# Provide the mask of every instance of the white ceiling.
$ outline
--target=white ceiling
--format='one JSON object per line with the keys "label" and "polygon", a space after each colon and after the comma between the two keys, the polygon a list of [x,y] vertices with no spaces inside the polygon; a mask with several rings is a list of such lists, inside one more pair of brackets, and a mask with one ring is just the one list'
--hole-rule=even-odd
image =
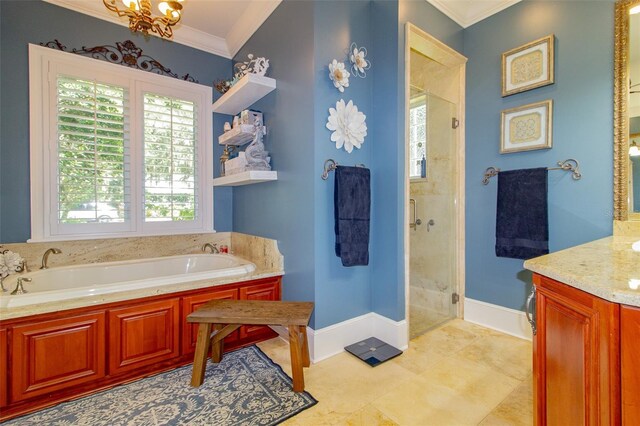
{"label": "white ceiling", "polygon": [[466,28],[521,1],[522,0],[426,0],[465,29]]}
{"label": "white ceiling", "polygon": [[[183,4],[184,8],[181,22],[174,27],[173,41],[231,59],[283,0],[186,0]],[[128,19],[120,18],[105,8],[102,0],[43,0],[47,2],[128,27]],[[157,8],[158,0],[152,0],[152,7]],[[124,6],[119,0],[117,4]],[[159,13],[155,8],[154,12]]]}
{"label": "white ceiling", "polygon": [[[174,27],[173,41],[231,59],[283,0],[185,0],[182,21]],[[465,28],[522,0],[426,0],[460,25]],[[106,9],[102,0],[43,0],[48,2],[118,24],[128,26],[127,18],[120,18]],[[152,0],[153,7],[157,7],[158,0]]]}

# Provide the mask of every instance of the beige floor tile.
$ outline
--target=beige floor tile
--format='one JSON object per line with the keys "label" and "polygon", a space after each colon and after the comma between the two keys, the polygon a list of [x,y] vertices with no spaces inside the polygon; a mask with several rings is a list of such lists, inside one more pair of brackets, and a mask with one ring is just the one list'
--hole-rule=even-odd
{"label": "beige floor tile", "polygon": [[484,426],[493,425],[530,426],[533,424],[533,377],[529,376],[510,394],[480,423]]}
{"label": "beige floor tile", "polygon": [[371,405],[368,405],[363,408],[355,412],[346,419],[343,424],[347,426],[397,426],[399,425],[387,417],[381,412]]}
{"label": "beige floor tile", "polygon": [[497,370],[509,376],[519,380],[523,380],[532,372],[532,343],[526,340],[503,334],[494,334],[485,336],[476,340],[456,354],[458,358],[477,362]]}
{"label": "beige floor tile", "polygon": [[389,389],[401,383],[408,378],[415,377],[415,374],[397,364],[385,363],[373,368],[364,363],[350,354],[342,353],[311,367],[305,374],[306,389],[318,400],[323,402],[325,409],[331,412],[345,415],[353,413],[388,392]]}
{"label": "beige floor tile", "polygon": [[469,361],[461,365],[456,359],[448,359],[436,364],[418,377],[407,381],[377,400],[372,405],[401,425],[456,425],[477,424],[489,414],[520,382],[484,365]]}
{"label": "beige floor tile", "polygon": [[[342,353],[305,368],[305,389],[320,402],[315,406],[286,421],[286,425],[332,426],[337,425],[394,425],[439,426],[478,425],[529,425],[532,419],[531,370],[531,343],[460,320],[453,320],[428,332],[424,335],[411,341],[410,346],[402,355],[373,369],[348,353]],[[289,343],[277,338],[258,344],[262,350],[290,374]]]}

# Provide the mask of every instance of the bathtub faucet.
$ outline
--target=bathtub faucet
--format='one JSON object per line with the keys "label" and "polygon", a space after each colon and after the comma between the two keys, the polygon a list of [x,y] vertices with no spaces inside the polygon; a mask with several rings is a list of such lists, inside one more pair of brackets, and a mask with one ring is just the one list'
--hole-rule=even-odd
{"label": "bathtub faucet", "polygon": [[49,255],[53,253],[54,254],[61,254],[62,252],[60,249],[56,248],[50,248],[44,252],[42,259],[42,264],[40,268],[41,269],[48,269],[48,265],[47,264]]}
{"label": "bathtub faucet", "polygon": [[203,252],[206,252],[208,248],[213,255],[213,253],[217,254],[219,253],[219,249],[217,248],[217,244],[213,243],[205,243],[201,248]]}
{"label": "bathtub faucet", "polygon": [[28,293],[28,291],[24,290],[23,286],[23,282],[30,282],[33,280],[30,278],[23,278],[21,277],[17,279],[17,284],[15,290],[10,293],[12,295],[18,295]]}

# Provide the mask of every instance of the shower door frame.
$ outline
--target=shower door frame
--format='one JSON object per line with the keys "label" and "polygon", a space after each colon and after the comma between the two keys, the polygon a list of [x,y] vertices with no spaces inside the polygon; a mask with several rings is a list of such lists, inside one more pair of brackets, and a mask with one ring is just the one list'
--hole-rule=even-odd
{"label": "shower door frame", "polygon": [[454,291],[459,295],[456,311],[456,318],[463,318],[464,314],[465,286],[465,78],[467,58],[410,22],[407,22],[405,29],[405,123],[404,198],[404,246],[405,300],[406,332],[409,337],[410,313],[410,231],[409,227],[410,219],[410,209],[406,207],[410,196],[410,178],[409,165],[410,159],[409,122],[411,70],[410,54],[412,48],[424,55],[442,64],[448,68],[455,69],[459,72],[459,100],[456,113],[459,124],[457,136],[457,148],[455,165],[457,173],[455,185],[454,205],[455,209],[455,226],[456,230],[455,249],[456,254]]}

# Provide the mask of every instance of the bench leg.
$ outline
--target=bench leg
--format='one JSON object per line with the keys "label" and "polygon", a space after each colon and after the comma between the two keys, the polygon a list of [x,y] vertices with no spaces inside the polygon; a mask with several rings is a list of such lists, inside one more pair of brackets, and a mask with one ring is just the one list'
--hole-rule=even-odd
{"label": "bench leg", "polygon": [[307,334],[307,327],[305,326],[301,326],[300,328],[302,335],[302,359],[303,367],[309,367],[310,365],[310,360],[308,343]]}
{"label": "bench leg", "polygon": [[299,326],[291,325],[288,327],[289,331],[289,342],[290,346],[291,362],[293,381],[293,392],[300,392],[304,391],[303,362],[304,364],[303,355],[304,351],[302,347],[304,338],[300,335],[302,334]]}
{"label": "bench leg", "polygon": [[220,363],[224,349],[224,344],[223,340],[218,337],[221,330],[222,330],[223,326],[222,324],[215,324],[213,327],[215,334],[211,339],[212,344],[211,351],[211,361],[214,363]]}
{"label": "bench leg", "polygon": [[191,386],[194,387],[199,387],[203,382],[206,369],[207,354],[210,344],[210,337],[212,324],[208,323],[200,323],[199,325],[192,373]]}

